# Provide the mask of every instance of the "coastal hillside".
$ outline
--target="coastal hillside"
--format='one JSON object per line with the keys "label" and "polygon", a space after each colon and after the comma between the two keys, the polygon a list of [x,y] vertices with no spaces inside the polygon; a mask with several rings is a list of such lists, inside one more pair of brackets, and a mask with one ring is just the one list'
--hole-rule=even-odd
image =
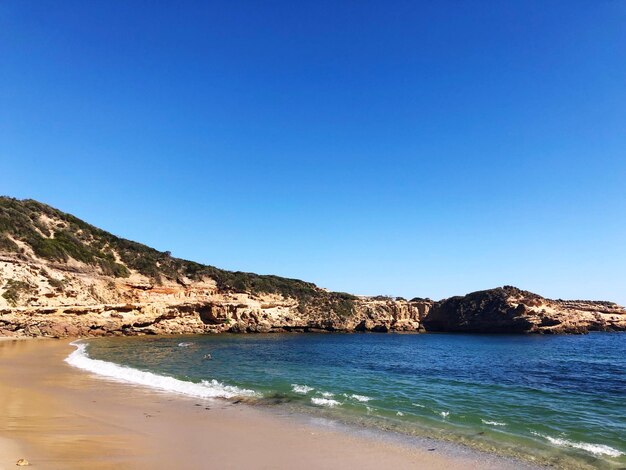
{"label": "coastal hillside", "polygon": [[328,291],[308,282],[275,276],[229,271],[177,258],[139,243],[121,238],[38,201],[0,197],[0,336],[87,336],[234,332],[327,331],[433,331],[541,333],[581,333],[592,330],[626,330],[626,310],[610,302],[554,301],[511,287],[498,288],[434,302],[423,298],[408,300],[383,296],[367,297]]}
{"label": "coastal hillside", "polygon": [[0,334],[58,336],[156,334],[219,332],[318,331],[415,331],[433,303],[427,299],[404,300],[385,297],[361,297],[322,289],[312,283],[270,275],[228,271],[177,258],[139,243],[121,238],[38,201],[0,197]]}

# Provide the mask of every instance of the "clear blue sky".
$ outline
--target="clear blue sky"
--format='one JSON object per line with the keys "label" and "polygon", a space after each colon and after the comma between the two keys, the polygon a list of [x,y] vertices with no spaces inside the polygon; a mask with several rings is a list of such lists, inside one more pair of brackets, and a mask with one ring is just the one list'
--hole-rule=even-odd
{"label": "clear blue sky", "polygon": [[121,236],[140,241],[178,256],[227,268],[307,279],[330,289],[365,294],[443,297],[510,283],[551,297],[608,299],[626,304],[626,1],[300,1],[147,2],[6,0],[0,3],[0,194],[44,201]]}

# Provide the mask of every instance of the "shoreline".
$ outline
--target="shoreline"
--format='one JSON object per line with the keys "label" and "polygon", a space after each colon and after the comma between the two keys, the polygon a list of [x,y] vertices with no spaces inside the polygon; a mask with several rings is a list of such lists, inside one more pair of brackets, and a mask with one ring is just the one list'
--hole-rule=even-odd
{"label": "shoreline", "polygon": [[437,442],[436,451],[429,450],[432,442],[414,439],[398,439],[375,432],[356,430],[314,418],[277,413],[220,399],[188,397],[107,379],[72,367],[63,361],[75,348],[66,340],[10,341],[0,341],[0,469],[13,468],[18,458],[26,458],[31,464],[40,468],[86,468],[106,469],[127,466],[131,468],[205,468],[209,464],[224,468],[294,468],[379,468],[383,466],[403,468],[461,469],[532,468],[525,463],[467,449],[457,452],[450,444]]}

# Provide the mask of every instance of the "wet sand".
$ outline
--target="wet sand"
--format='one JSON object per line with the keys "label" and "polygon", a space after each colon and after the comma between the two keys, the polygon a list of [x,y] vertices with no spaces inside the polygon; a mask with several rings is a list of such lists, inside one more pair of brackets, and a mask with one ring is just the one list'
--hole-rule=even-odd
{"label": "wet sand", "polygon": [[62,360],[74,349],[66,340],[30,340],[26,341],[0,341],[0,469],[14,468],[18,458],[26,458],[33,467],[44,469],[110,469],[115,468],[150,469],[263,468],[272,469],[343,468],[376,469],[384,468],[471,469],[519,468],[519,464],[472,452],[453,454],[427,450],[433,445],[420,442],[403,442],[350,432],[240,404],[235,405],[223,400],[190,398],[108,380],[71,367]]}

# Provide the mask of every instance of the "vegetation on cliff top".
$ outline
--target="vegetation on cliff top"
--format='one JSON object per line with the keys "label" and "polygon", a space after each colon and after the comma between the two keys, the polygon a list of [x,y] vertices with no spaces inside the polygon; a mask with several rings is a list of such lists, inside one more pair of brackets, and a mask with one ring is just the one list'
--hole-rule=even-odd
{"label": "vegetation on cliff top", "polygon": [[214,279],[221,290],[255,293],[272,293],[297,299],[304,305],[312,301],[321,300],[338,307],[338,311],[345,314],[352,309],[352,302],[357,298],[348,294],[327,292],[308,282],[271,275],[227,271],[214,267],[172,257],[169,252],[161,252],[142,244],[121,238],[91,225],[76,217],[34,200],[21,200],[0,196],[0,251],[22,254],[24,250],[15,241],[22,242],[31,248],[36,256],[52,261],[65,262],[71,258],[100,268],[103,274],[118,277],[128,277],[131,268],[159,283],[165,278],[175,281],[185,277],[196,281],[206,276]]}

